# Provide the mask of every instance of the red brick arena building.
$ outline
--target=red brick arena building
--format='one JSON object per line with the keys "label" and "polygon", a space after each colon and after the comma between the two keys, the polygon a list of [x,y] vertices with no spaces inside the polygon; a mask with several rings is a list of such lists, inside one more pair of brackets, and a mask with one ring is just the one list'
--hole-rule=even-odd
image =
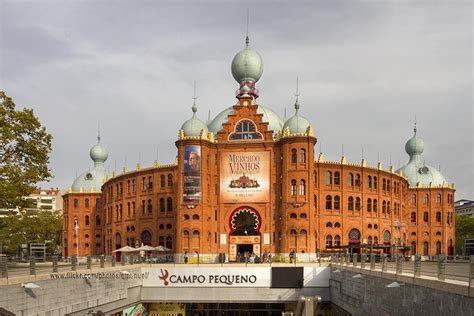
{"label": "red brick arena building", "polygon": [[310,121],[303,117],[297,99],[294,116],[284,121],[270,109],[259,104],[256,83],[264,72],[261,56],[249,47],[247,43],[246,47],[235,56],[232,62],[232,73],[239,85],[236,104],[225,109],[212,120],[205,122],[196,117],[197,107],[193,105],[191,118],[185,122],[179,130],[176,142],[178,153],[176,163],[169,165],[159,165],[156,161],[152,167],[142,168],[139,164],[134,171],[123,170],[122,174],[107,175],[104,166],[108,153],[100,141],[89,151],[95,167],[79,176],[64,197],[63,254],[67,256],[108,254],[124,245],[163,245],[173,250],[178,260],[182,260],[183,254],[197,252],[206,260],[217,260],[218,253],[225,253],[230,261],[236,260],[238,253],[249,251],[259,254],[267,250],[273,254],[287,256],[293,249],[303,258],[347,244],[406,246],[413,253],[424,255],[454,254],[454,186],[447,183],[438,170],[424,163],[421,157],[424,149],[423,140],[415,133],[406,144],[405,149],[409,156],[409,162],[397,171],[391,167],[384,169],[380,163],[376,166],[368,166],[364,160],[357,164],[347,163],[345,156],[338,162],[326,161],[321,152],[317,158],[314,153],[317,139]]}

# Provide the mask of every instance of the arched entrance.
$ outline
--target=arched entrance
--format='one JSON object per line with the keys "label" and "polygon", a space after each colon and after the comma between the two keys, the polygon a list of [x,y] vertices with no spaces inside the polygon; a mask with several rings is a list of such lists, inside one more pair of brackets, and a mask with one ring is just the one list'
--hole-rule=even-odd
{"label": "arched entrance", "polygon": [[231,230],[229,239],[230,243],[229,257],[229,261],[236,261],[244,257],[245,253],[254,254],[260,257],[260,246],[261,238],[260,234],[261,218],[258,212],[253,208],[244,206],[236,209],[232,212],[229,218],[229,225]]}
{"label": "arched entrance", "polygon": [[352,253],[360,253],[361,235],[360,231],[359,230],[354,228],[350,230],[348,235],[349,239],[349,244],[351,254]]}

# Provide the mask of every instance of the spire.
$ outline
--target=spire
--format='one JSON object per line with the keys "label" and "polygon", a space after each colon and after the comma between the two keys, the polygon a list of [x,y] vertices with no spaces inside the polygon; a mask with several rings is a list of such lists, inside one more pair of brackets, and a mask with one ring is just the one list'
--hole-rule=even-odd
{"label": "spire", "polygon": [[249,29],[249,8],[247,8],[247,21],[246,28],[247,26],[246,31],[246,39],[245,41],[246,45],[246,49],[249,45],[249,35],[248,37]]}
{"label": "spire", "polygon": [[97,138],[99,144],[101,139],[100,132],[100,120],[98,123],[98,133]]}
{"label": "spire", "polygon": [[193,117],[195,116],[197,111],[196,100],[198,97],[196,95],[196,81],[194,81],[194,93],[192,98],[193,100],[192,113],[193,111]]}
{"label": "spire", "polygon": [[300,107],[298,100],[298,98],[300,94],[299,95],[298,82],[299,84],[298,79],[298,77],[296,77],[296,93],[294,94],[296,97],[295,106],[294,104],[295,108],[295,113],[296,111],[295,115],[297,114]]}
{"label": "spire", "polygon": [[416,137],[417,129],[417,122],[416,115],[415,115],[414,130],[414,134]]}

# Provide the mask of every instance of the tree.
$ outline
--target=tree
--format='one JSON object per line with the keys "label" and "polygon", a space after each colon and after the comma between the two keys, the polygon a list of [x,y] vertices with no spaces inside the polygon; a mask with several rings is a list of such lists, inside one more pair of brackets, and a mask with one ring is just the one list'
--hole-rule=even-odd
{"label": "tree", "polygon": [[31,194],[35,188],[36,183],[47,180],[52,176],[48,167],[51,144],[52,137],[41,124],[31,109],[16,110],[14,102],[2,91],[0,91],[0,207],[4,208],[21,207],[25,207],[27,202],[22,198]]}
{"label": "tree", "polygon": [[456,232],[455,236],[456,240],[456,253],[461,254],[463,253],[463,247],[465,238],[466,239],[474,238],[474,218],[467,215],[456,215],[455,219],[456,223]]}
{"label": "tree", "polygon": [[54,253],[56,246],[59,246],[61,241],[62,221],[61,211],[56,211],[52,212],[48,211],[39,211],[34,215],[28,215],[25,211],[21,211],[17,213],[12,212],[7,216],[1,219],[4,225],[0,228],[0,239],[2,242],[2,246],[3,252],[13,254],[17,253],[20,245],[30,243],[47,243],[47,251],[50,253]]}

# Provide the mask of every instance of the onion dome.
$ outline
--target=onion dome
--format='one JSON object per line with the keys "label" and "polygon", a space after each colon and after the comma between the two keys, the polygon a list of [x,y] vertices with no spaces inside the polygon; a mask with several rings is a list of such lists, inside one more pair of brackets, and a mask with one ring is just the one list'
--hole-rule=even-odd
{"label": "onion dome", "polygon": [[304,117],[299,115],[298,111],[300,106],[299,107],[298,99],[297,99],[294,106],[295,106],[295,114],[284,123],[283,129],[284,131],[287,127],[289,130],[290,134],[302,134],[307,133],[308,128],[311,127],[311,123]]}
{"label": "onion dome", "polygon": [[246,47],[235,55],[232,61],[231,68],[232,74],[235,80],[240,84],[240,88],[237,92],[237,97],[241,96],[243,93],[242,89],[246,84],[249,89],[248,94],[258,98],[258,90],[253,86],[261,77],[263,73],[263,62],[260,54],[256,51],[249,48],[249,39],[247,35],[246,40]]}
{"label": "onion dome", "polygon": [[446,181],[440,171],[424,162],[421,157],[425,147],[424,141],[417,135],[417,130],[415,125],[414,132],[414,136],[408,140],[405,146],[405,150],[410,157],[408,163],[396,171],[398,173],[402,173],[408,180],[410,186],[416,186],[419,184],[423,186],[442,186]]}
{"label": "onion dome", "polygon": [[196,114],[197,110],[195,103],[194,103],[192,107],[193,114],[191,118],[183,123],[182,127],[180,128],[184,131],[184,136],[200,136],[203,129],[206,134],[208,133],[208,129],[205,123],[198,118]]}
{"label": "onion dome", "polygon": [[98,136],[98,143],[91,148],[90,152],[90,156],[94,163],[94,167],[90,170],[82,173],[75,179],[71,187],[72,192],[100,192],[102,185],[106,179],[107,175],[104,164],[108,157],[108,152],[106,148],[100,143],[100,136]]}

